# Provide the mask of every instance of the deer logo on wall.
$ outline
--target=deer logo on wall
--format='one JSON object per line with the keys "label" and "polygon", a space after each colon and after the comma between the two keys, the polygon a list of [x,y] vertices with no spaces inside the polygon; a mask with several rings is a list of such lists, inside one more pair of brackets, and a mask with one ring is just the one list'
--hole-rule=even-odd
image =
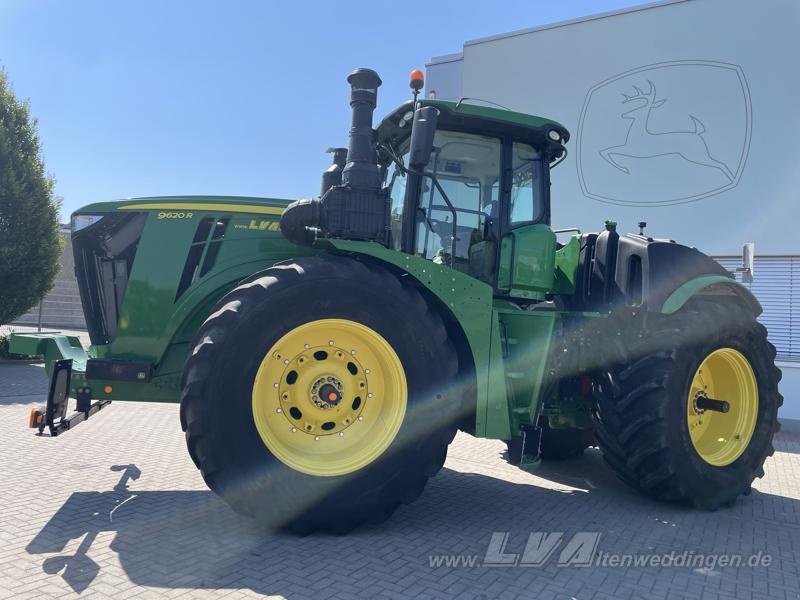
{"label": "deer logo on wall", "polygon": [[631,95],[623,94],[622,104],[636,103],[633,107],[619,115],[624,119],[631,121],[624,144],[608,147],[599,151],[601,157],[612,166],[626,174],[630,174],[630,169],[619,161],[620,158],[650,158],[676,154],[688,162],[718,170],[723,173],[729,182],[733,182],[735,175],[725,163],[713,157],[703,136],[706,130],[702,122],[692,115],[688,115],[693,124],[693,131],[670,131],[658,132],[653,130],[649,122],[653,111],[664,105],[667,99],[656,99],[656,88],[652,81],[648,80],[649,88],[647,94],[637,86],[633,86],[635,93]]}
{"label": "deer logo on wall", "polygon": [[644,64],[610,76],[588,88],[579,116],[574,157],[578,182],[585,197],[604,203],[632,206],[667,206],[696,201],[723,193],[738,186],[742,179],[749,151],[752,127],[752,109],[748,84],[741,66],[720,61],[693,59]]}

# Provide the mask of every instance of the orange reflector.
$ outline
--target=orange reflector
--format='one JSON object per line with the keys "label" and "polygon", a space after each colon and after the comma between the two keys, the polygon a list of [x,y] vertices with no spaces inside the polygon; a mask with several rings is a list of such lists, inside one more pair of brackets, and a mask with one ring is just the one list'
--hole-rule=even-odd
{"label": "orange reflector", "polygon": [[328,395],[329,400],[331,401],[335,401],[337,397],[336,393],[332,392],[331,391]]}
{"label": "orange reflector", "polygon": [[44,415],[36,408],[32,408],[29,417],[28,428],[38,428],[42,421]]}
{"label": "orange reflector", "polygon": [[108,385],[104,387],[104,391],[107,395],[108,394],[112,393],[113,389],[112,386]]}

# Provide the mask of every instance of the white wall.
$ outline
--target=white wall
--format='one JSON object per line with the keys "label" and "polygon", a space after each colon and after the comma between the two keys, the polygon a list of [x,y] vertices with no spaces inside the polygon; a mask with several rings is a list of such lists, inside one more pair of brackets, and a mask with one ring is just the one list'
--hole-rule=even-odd
{"label": "white wall", "polygon": [[[779,361],[775,364],[782,370],[783,377],[779,385],[779,389],[784,398],[784,405],[779,412],[779,416],[784,423],[784,429],[794,431],[800,432],[800,364],[793,362]],[[791,419],[794,423],[786,423],[786,419]]]}
{"label": "white wall", "polygon": [[[547,116],[564,124],[572,134],[568,157],[552,174],[553,227],[577,226],[586,231],[601,230],[604,219],[618,220],[621,231],[636,231],[639,220],[648,222],[647,233],[693,245],[711,255],[738,254],[743,242],[755,242],[756,254],[800,254],[800,110],[796,109],[800,92],[800,3],[793,0],[678,0],[464,43],[462,61],[453,56],[434,59],[428,67],[427,88],[448,90],[438,98],[461,97],[482,98],[522,112]],[[800,363],[780,363],[784,373],[781,389],[786,399],[781,418],[800,419]],[[645,104],[646,100],[623,101],[634,95],[650,95],[651,111],[643,109],[623,117],[624,112]]]}
{"label": "white wall", "polygon": [[[648,221],[651,235],[679,238],[711,254],[736,254],[744,241],[755,241],[757,253],[800,253],[794,230],[800,214],[800,113],[795,106],[800,94],[797,60],[800,54],[800,3],[790,0],[690,0],[514,35],[465,43],[462,61],[429,65],[428,90],[463,71],[460,95],[488,99],[516,110],[550,117],[564,124],[572,133],[567,160],[553,172],[553,223],[560,227],[575,225],[596,231],[608,217],[619,221],[623,230],[634,230],[638,220]],[[649,126],[653,133],[685,133],[695,130],[694,116],[706,130],[702,137],[712,158],[725,165],[728,172],[700,163],[702,142],[694,136],[651,139],[622,152],[663,154],[655,157],[618,159],[631,173],[626,173],[601,158],[600,149],[625,144],[628,121],[619,115],[642,100],[622,105],[623,94],[635,94],[634,85],[648,93],[650,80],[654,83],[657,101],[666,101],[651,112]],[[680,148],[690,155],[688,160],[668,151]]]}
{"label": "white wall", "polygon": [[[426,96],[442,100],[459,100],[462,96],[461,91],[463,72],[463,55],[459,53],[434,58],[430,63],[426,64]],[[435,84],[431,84],[432,80]]]}

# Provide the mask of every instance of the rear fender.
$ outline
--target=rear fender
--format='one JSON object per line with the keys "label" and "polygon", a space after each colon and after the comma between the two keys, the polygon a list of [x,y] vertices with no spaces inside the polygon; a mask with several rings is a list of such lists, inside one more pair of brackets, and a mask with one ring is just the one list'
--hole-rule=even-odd
{"label": "rear fender", "polygon": [[750,290],[741,284],[725,276],[717,275],[704,275],[685,282],[670,294],[661,307],[660,312],[664,314],[671,314],[679,310],[691,299],[697,297],[735,297],[749,310],[757,317],[762,311],[762,307]]}

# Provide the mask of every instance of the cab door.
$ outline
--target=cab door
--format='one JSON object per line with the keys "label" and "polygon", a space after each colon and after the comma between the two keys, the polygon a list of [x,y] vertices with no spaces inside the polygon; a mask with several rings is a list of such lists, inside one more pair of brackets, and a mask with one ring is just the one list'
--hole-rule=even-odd
{"label": "cab door", "polygon": [[507,153],[507,169],[505,185],[508,201],[503,202],[500,253],[497,278],[497,292],[501,295],[533,300],[544,300],[546,292],[553,288],[555,264],[556,238],[550,227],[549,192],[549,169],[540,152],[528,144],[514,142]]}

